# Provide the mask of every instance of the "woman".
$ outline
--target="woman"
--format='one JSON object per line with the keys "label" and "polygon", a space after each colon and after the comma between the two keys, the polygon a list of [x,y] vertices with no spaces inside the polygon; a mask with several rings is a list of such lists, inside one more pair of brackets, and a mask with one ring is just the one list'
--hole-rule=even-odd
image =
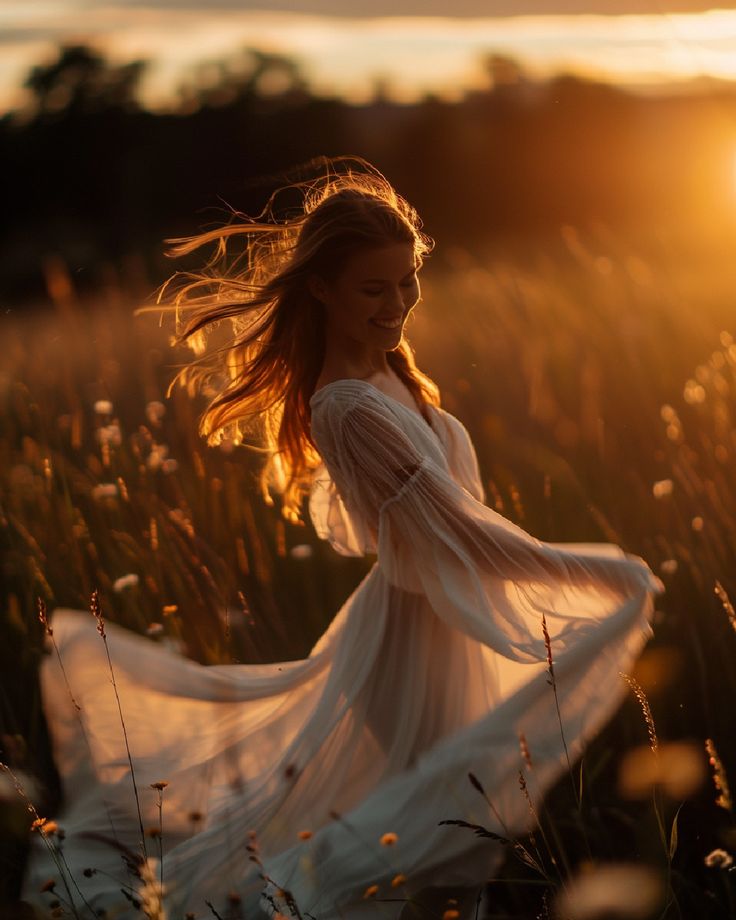
{"label": "woman", "polygon": [[[114,695],[100,675],[106,673],[105,652],[88,613],[56,610],[53,626],[80,713],[75,710],[54,657],[43,664],[44,699],[66,795],[64,853],[86,902],[117,917],[136,912],[120,889],[140,882],[122,877],[121,848],[140,853],[141,829],[158,824],[157,799],[164,794],[163,866],[169,916],[212,916],[207,901],[222,914],[238,904],[247,918],[300,909],[303,917],[397,917],[411,897],[433,885],[482,885],[504,857],[500,845],[442,821],[460,819],[506,836],[526,830],[530,805],[517,788],[519,769],[524,771],[535,804],[616,709],[626,688],[619,673],[628,669],[650,635],[653,594],[664,589],[643,560],[611,544],[542,543],[485,505],[474,448],[462,423],[441,408],[437,386],[417,369],[403,329],[419,298],[418,271],[431,246],[414,211],[380,174],[361,161],[359,170],[331,171],[307,187],[302,212],[285,220],[237,223],[178,243],[173,254],[185,254],[210,241],[219,241],[215,260],[167,300],[165,284],[158,305],[190,313],[179,338],[195,345],[200,357],[178,375],[181,383],[219,388],[200,423],[207,439],[256,437],[268,448],[263,489],[282,493],[284,515],[297,520],[305,494],[316,531],[344,555],[377,554],[377,560],[304,661],[203,667],[111,625],[106,626],[139,794],[138,816]],[[244,268],[228,274],[216,269],[230,235],[246,239]],[[39,843],[26,885],[29,899],[56,868]],[[211,354],[204,351],[205,334],[221,326],[231,320],[234,335]],[[521,755],[520,736],[524,737],[534,768]],[[477,776],[487,795],[467,778]],[[155,837],[147,852],[159,855]]]}

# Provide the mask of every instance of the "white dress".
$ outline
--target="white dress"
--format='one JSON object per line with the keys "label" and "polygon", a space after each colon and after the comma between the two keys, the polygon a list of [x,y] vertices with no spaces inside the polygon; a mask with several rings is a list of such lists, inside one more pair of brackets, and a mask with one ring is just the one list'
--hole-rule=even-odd
{"label": "white dress", "polygon": [[[213,917],[206,900],[225,917],[237,898],[247,920],[274,913],[268,896],[289,916],[276,888],[289,889],[303,915],[318,918],[398,918],[405,898],[430,885],[481,885],[505,855],[501,845],[441,820],[464,819],[506,836],[527,829],[530,809],[519,788],[519,769],[524,771],[534,802],[568,769],[559,719],[571,761],[617,709],[627,688],[622,678],[652,633],[653,595],[665,589],[644,561],[612,544],[553,544],[539,541],[486,505],[473,445],[464,426],[448,412],[430,406],[431,427],[422,416],[364,380],[335,380],[312,396],[312,432],[324,464],[315,472],[309,510],[318,533],[343,554],[377,553],[377,560],[305,659],[269,664],[202,666],[110,623],[107,632],[146,828],[158,826],[157,794],[148,784],[164,780],[162,844],[168,918]],[[92,907],[107,907],[109,918],[141,916],[120,893],[121,885],[141,885],[127,873],[112,838],[137,852],[140,833],[128,762],[102,642],[89,612],[56,609],[52,623],[78,710],[74,707],[54,655],[45,658],[42,670],[43,699],[66,799],[60,816],[65,856],[81,892]],[[59,872],[36,834],[23,895],[37,905],[50,901],[38,888]],[[542,614],[549,632],[560,717],[549,678]],[[519,734],[524,734],[534,767],[529,771],[520,752]],[[467,778],[470,771],[481,781],[493,808]],[[158,857],[159,840],[147,836],[148,854]]]}

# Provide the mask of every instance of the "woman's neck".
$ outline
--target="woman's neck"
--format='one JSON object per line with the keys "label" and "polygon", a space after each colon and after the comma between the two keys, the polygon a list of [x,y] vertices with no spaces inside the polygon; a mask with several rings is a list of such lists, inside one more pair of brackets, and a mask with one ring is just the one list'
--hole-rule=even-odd
{"label": "woman's neck", "polygon": [[365,379],[378,375],[387,375],[391,372],[386,350],[369,346],[364,343],[353,340],[345,339],[337,341],[335,336],[327,334],[325,345],[325,356],[320,377],[325,383],[328,379],[351,378]]}

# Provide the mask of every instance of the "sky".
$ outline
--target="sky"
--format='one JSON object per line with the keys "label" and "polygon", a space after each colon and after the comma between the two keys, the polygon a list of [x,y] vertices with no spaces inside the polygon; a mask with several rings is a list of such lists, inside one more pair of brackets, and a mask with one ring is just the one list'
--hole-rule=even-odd
{"label": "sky", "polygon": [[483,59],[492,52],[516,57],[531,78],[543,79],[560,70],[640,88],[667,81],[678,82],[702,75],[736,80],[736,5],[710,9],[710,3],[695,0],[419,0],[259,0],[187,0],[0,0],[0,113],[21,106],[27,98],[20,87],[27,71],[36,64],[53,60],[60,42],[87,42],[117,63],[141,57],[151,61],[140,88],[144,103],[155,110],[172,106],[177,85],[201,79],[213,61],[224,58],[234,64],[248,46],[288,54],[297,60],[314,91],[325,95],[339,94],[358,102],[370,98],[377,78],[389,86],[391,96],[407,102],[431,91],[447,98],[459,98],[466,89],[488,85]]}

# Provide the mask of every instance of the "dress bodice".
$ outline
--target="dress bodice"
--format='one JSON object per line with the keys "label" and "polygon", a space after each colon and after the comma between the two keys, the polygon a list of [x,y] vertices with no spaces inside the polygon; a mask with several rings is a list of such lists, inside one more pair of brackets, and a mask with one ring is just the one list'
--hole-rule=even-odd
{"label": "dress bodice", "polygon": [[475,451],[469,433],[459,419],[440,407],[430,405],[426,407],[430,423],[418,413],[365,380],[346,378],[333,381],[316,391],[310,402],[312,410],[312,433],[323,460],[314,472],[309,502],[310,516],[318,534],[343,555],[362,555],[375,552],[377,535],[372,511],[378,512],[379,508],[367,509],[356,502],[349,483],[340,473],[340,448],[342,422],[346,413],[360,400],[366,400],[379,407],[401,430],[422,457],[429,458],[477,500],[483,501],[485,496]]}

